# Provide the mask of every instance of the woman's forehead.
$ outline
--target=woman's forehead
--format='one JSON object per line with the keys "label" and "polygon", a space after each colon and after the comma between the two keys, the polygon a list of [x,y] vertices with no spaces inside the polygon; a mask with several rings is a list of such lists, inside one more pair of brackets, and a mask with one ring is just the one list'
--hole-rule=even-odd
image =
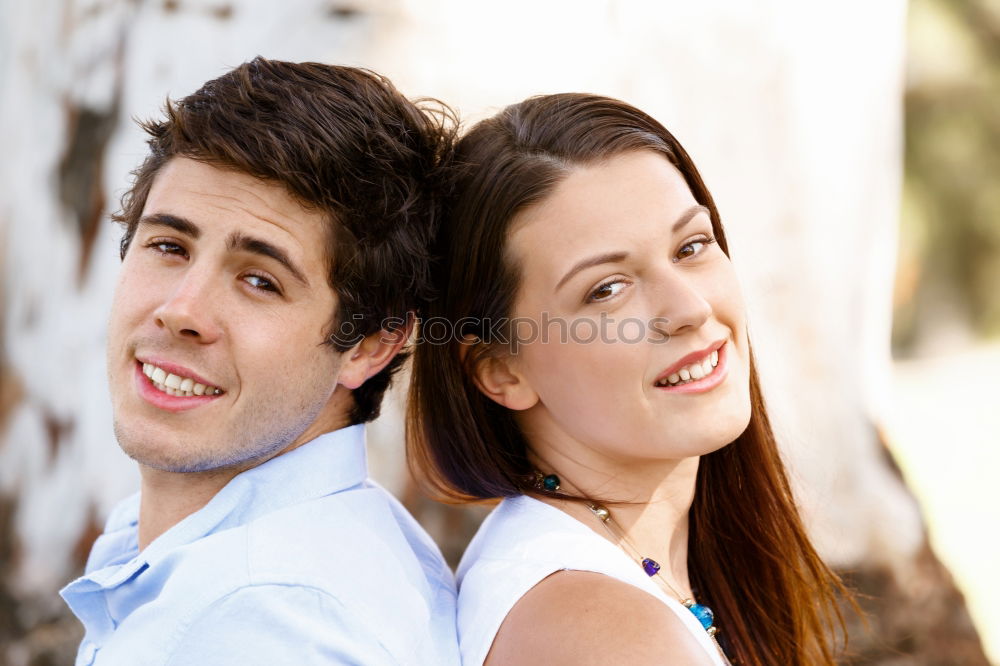
{"label": "woman's forehead", "polygon": [[565,263],[578,260],[580,255],[597,251],[609,252],[617,249],[615,243],[637,246],[670,236],[673,224],[697,203],[681,173],[661,154],[650,151],[635,151],[616,156],[598,163],[574,168],[543,200],[518,214],[512,222],[508,240],[508,256],[525,270],[549,267],[554,272]]}

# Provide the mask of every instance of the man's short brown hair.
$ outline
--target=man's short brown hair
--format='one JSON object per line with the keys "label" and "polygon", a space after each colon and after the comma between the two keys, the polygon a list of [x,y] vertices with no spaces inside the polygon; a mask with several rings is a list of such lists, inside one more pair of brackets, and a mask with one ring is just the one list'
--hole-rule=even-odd
{"label": "man's short brown hair", "polygon": [[[204,85],[197,92],[177,101],[166,101],[165,119],[139,123],[149,134],[150,153],[135,173],[132,188],[122,197],[122,210],[112,218],[124,226],[120,255],[127,253],[155,176],[172,157],[183,156],[280,184],[305,207],[325,213],[329,221],[328,249],[329,281],[338,298],[326,342],[342,352],[363,336],[374,334],[384,327],[400,328],[430,294],[428,247],[438,219],[438,184],[442,161],[451,148],[456,125],[452,112],[438,101],[410,102],[385,78],[369,70],[316,63],[291,63],[257,58]],[[368,422],[378,415],[383,394],[406,357],[401,353],[383,370],[353,391],[352,423]]]}

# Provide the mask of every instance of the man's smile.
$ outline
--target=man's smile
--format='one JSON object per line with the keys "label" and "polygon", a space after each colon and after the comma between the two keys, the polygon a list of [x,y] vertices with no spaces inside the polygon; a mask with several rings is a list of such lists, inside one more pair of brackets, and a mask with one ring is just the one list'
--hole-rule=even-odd
{"label": "man's smile", "polygon": [[135,363],[137,388],[141,397],[154,406],[169,411],[182,411],[202,405],[212,401],[224,394],[224,390],[211,384],[191,371],[181,367],[159,361],[154,363],[137,359]]}

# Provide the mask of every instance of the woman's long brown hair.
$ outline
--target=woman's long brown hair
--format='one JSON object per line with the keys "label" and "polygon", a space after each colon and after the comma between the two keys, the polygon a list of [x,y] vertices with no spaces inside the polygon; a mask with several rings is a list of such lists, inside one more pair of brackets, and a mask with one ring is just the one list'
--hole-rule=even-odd
{"label": "woman's long brown hair", "polygon": [[[451,501],[474,501],[538,492],[530,485],[534,470],[528,455],[530,446],[509,411],[483,395],[472,381],[472,369],[484,356],[496,353],[508,331],[501,324],[511,315],[519,275],[505,254],[510,222],[518,213],[539,202],[574,168],[634,150],[652,150],[664,155],[682,173],[696,200],[709,209],[716,239],[728,257],[729,251],[717,209],[695,166],[679,142],[656,120],[621,101],[592,95],[562,94],[531,98],[477,124],[459,141],[447,210],[437,237],[434,281],[439,293],[424,313],[426,338],[416,345],[408,415],[408,451],[413,472],[440,496]],[[689,565],[692,586],[725,624],[718,637],[733,662],[749,666],[810,666],[834,664],[833,634],[844,629],[836,599],[847,591],[814,551],[801,522],[767,415],[752,350],[750,354],[751,417],[746,430],[729,445],[701,458],[690,516]],[[445,339],[430,339],[427,322],[434,320],[456,326]]]}

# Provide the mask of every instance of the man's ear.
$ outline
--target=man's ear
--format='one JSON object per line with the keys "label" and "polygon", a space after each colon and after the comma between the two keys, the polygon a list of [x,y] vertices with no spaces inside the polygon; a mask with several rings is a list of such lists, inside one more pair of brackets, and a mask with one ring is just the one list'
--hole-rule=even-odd
{"label": "man's ear", "polygon": [[354,347],[344,353],[344,359],[339,372],[338,383],[349,389],[356,389],[371,377],[379,372],[397,355],[408,340],[414,328],[414,318],[411,314],[403,326],[393,330],[382,329],[366,337]]}
{"label": "man's ear", "polygon": [[530,384],[525,376],[520,373],[517,367],[516,359],[508,355],[495,356],[487,354],[476,361],[473,378],[478,388],[488,397],[508,409],[519,411],[529,409],[539,402],[539,397]]}

